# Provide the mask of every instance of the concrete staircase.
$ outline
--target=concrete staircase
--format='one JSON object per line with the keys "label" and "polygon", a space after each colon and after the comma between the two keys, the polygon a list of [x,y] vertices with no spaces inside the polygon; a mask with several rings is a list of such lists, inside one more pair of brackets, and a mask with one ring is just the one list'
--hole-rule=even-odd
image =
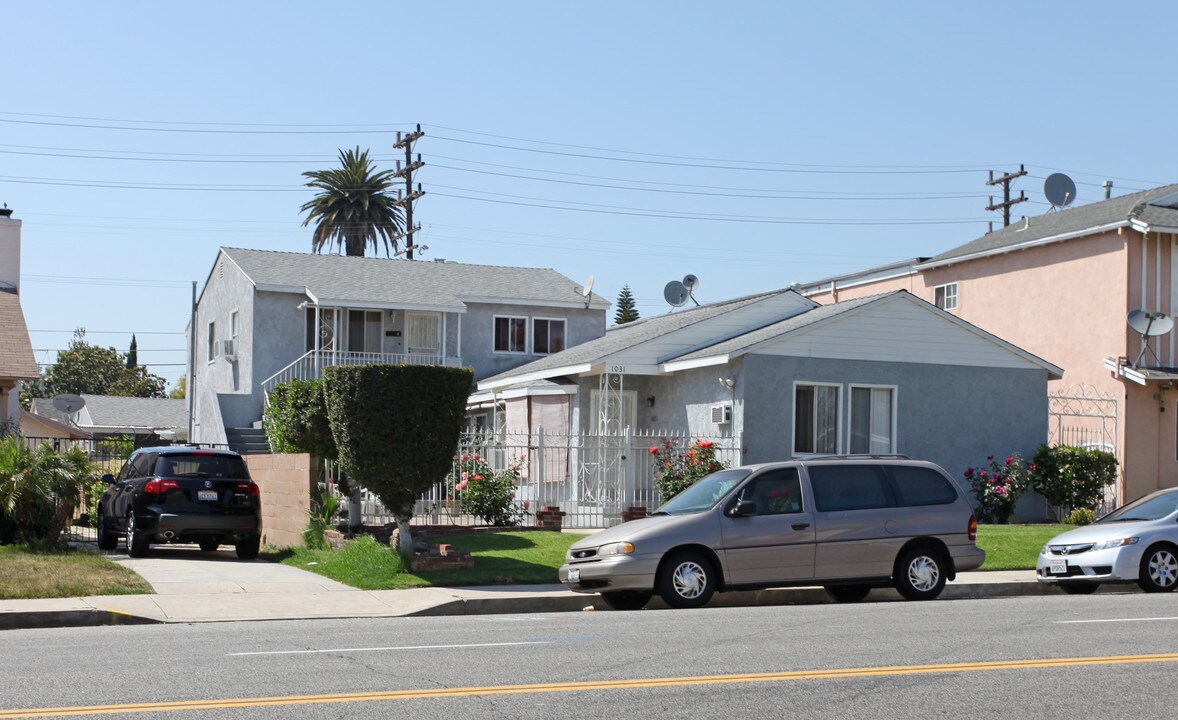
{"label": "concrete staircase", "polygon": [[250,427],[246,428],[226,428],[227,442],[232,450],[241,454],[265,454],[271,452],[265,431],[259,427]]}

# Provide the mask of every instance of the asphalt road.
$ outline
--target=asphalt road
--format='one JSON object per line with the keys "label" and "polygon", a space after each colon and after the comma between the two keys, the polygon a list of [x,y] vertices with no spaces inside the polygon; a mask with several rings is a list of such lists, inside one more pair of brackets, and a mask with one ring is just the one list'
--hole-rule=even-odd
{"label": "asphalt road", "polygon": [[[1178,676],[1178,595],[1104,594],[1084,597],[1060,596],[898,603],[515,615],[16,630],[4,632],[0,666],[0,719],[55,716],[206,718],[349,718],[353,717],[472,718],[744,718],[1105,717],[1161,718],[1173,715],[1173,679]],[[147,708],[115,707],[135,703],[161,703]]]}

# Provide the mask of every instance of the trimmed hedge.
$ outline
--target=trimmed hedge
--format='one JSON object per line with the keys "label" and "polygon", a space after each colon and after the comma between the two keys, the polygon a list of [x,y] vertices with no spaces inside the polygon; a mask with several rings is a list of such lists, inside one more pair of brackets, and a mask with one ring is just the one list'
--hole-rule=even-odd
{"label": "trimmed hedge", "polygon": [[433,484],[443,480],[449,472],[464,422],[466,402],[472,389],[473,373],[472,369],[409,365],[369,365],[356,367],[335,366],[324,369],[323,385],[327,414],[341,465],[351,480],[376,494],[385,506],[400,519],[410,517],[416,499]]}
{"label": "trimmed hedge", "polygon": [[1101,450],[1067,446],[1052,447],[1042,444],[1035,453],[1030,470],[1032,488],[1041,494],[1050,504],[1071,509],[1086,508],[1091,509],[1096,507],[1103,497],[1105,488],[1115,483],[1117,472],[1117,461],[1113,453]]}
{"label": "trimmed hedge", "polygon": [[292,380],[277,384],[270,397],[270,404],[265,416],[265,425],[268,438],[274,450],[280,453],[308,453],[324,459],[335,460],[338,455],[328,420],[321,380]]}

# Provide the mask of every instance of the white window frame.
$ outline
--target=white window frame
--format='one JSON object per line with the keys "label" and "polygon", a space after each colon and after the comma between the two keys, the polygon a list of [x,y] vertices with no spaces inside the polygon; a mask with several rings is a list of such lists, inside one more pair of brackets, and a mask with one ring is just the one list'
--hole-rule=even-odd
{"label": "white window frame", "polygon": [[[896,454],[898,445],[897,441],[898,431],[897,423],[898,419],[898,385],[851,383],[848,387],[846,402],[847,423],[846,423],[847,453],[856,453],[851,446],[853,436],[854,410],[853,396],[856,389],[875,390],[887,390],[891,392],[890,409],[890,419],[891,429],[889,449],[875,454]],[[871,453],[870,449],[866,452]]]}
{"label": "white window frame", "polygon": [[210,321],[207,325],[207,363],[212,364],[218,355],[217,351],[215,331],[215,321]]}
{"label": "white window frame", "polygon": [[[843,434],[844,426],[843,420],[844,406],[844,387],[842,383],[838,383],[798,380],[793,383],[790,405],[791,409],[789,426],[790,438],[791,456],[802,457],[817,457],[841,453],[844,446]],[[832,387],[836,389],[835,409],[839,416],[835,418],[835,449],[833,453],[817,453],[806,451],[799,451],[796,446],[797,434],[797,393],[799,387]]]}
{"label": "white window frame", "polygon": [[[548,322],[550,332],[552,323],[561,323],[563,327],[563,349],[568,349],[568,324],[566,318],[546,317],[532,317],[530,324],[530,330],[527,340],[531,347],[532,354],[543,355],[555,354],[550,348],[547,352],[540,352],[535,349],[536,329],[536,321]],[[551,347],[551,336],[549,333],[548,342],[548,346]]]}
{"label": "white window frame", "polygon": [[[948,311],[956,310],[958,307],[958,286],[957,282],[953,282],[933,287],[934,303],[938,308]],[[943,296],[938,300],[938,292]]]}
{"label": "white window frame", "polygon": [[[239,313],[237,309],[234,309],[230,314],[230,339],[236,341],[239,334]],[[236,342],[233,343],[236,350]]]}
{"label": "white window frame", "polygon": [[[529,353],[530,349],[529,345],[531,332],[531,325],[527,316],[515,315],[497,315],[493,315],[492,340],[492,351],[494,354],[507,355],[524,355]],[[522,320],[524,324],[524,348],[521,350],[499,350],[497,347],[497,328],[499,319],[516,320]]]}

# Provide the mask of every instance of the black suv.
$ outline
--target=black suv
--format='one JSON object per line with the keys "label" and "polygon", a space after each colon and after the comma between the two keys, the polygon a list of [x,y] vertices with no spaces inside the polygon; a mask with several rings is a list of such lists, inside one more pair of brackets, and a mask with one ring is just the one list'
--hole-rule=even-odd
{"label": "black suv", "polygon": [[117,476],[103,475],[103,481],[108,484],[98,503],[98,546],[105,550],[115,549],[119,536],[125,536],[128,554],[132,557],[145,557],[151,543],[198,543],[202,551],[213,552],[222,544],[233,544],[240,559],[254,559],[259,551],[261,532],[260,495],[258,486],[251,480],[245,463],[239,454],[224,450],[205,449],[192,446],[143,447],[132,454]]}

